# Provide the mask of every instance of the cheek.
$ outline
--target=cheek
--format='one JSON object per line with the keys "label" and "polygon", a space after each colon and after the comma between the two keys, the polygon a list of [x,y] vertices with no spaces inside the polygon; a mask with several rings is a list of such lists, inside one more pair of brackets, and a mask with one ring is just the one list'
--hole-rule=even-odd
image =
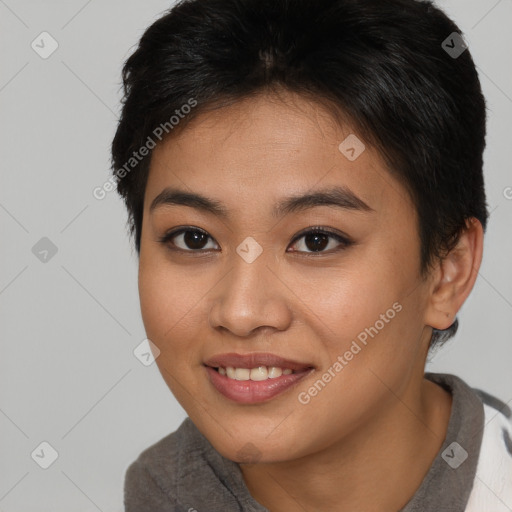
{"label": "cheek", "polygon": [[[329,282],[323,302],[318,296],[313,302],[315,315],[326,327],[323,338],[327,358],[327,366],[331,367],[341,355],[343,368],[337,375],[344,376],[336,380],[340,385],[346,379],[351,382],[365,382],[366,393],[371,396],[372,383],[381,386],[369,370],[373,370],[394,385],[401,374],[406,375],[416,360],[422,326],[415,295],[410,293],[412,279],[402,279],[398,271],[392,265],[384,266],[381,260],[381,265],[364,263],[356,270],[351,266],[351,273]],[[366,382],[363,373],[368,374]]]}
{"label": "cheek", "polygon": [[[352,267],[350,272],[342,273],[331,272],[328,277],[318,280],[316,286],[312,283],[307,284],[312,295],[311,308],[324,322],[331,329],[331,337],[340,337],[344,340],[355,338],[363,329],[371,326],[399,299],[396,284],[392,279],[383,279],[383,272],[374,268],[373,273],[370,267],[363,266],[357,269]],[[316,291],[322,289],[322,293]]]}
{"label": "cheek", "polygon": [[148,334],[152,334],[155,338],[164,341],[168,338],[172,338],[174,332],[188,327],[189,323],[188,317],[193,311],[197,304],[199,291],[197,284],[198,278],[178,267],[172,265],[159,256],[147,257],[140,259],[138,283],[141,311],[145,327]]}
{"label": "cheek", "polygon": [[139,292],[142,317],[147,337],[161,350],[156,362],[163,378],[180,404],[188,410],[194,406],[197,400],[191,400],[189,390],[198,389],[198,375],[189,369],[199,366],[201,337],[198,331],[199,327],[198,314],[205,315],[199,309],[202,304],[199,300],[202,295],[201,288],[196,285],[187,273],[166,263],[160,265],[154,257],[153,259],[140,260],[139,273]]}

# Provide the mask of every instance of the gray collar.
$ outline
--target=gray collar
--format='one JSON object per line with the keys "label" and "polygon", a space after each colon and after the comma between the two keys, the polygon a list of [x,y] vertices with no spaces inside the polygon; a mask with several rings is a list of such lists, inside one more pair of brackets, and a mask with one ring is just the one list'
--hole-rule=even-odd
{"label": "gray collar", "polygon": [[[453,375],[426,373],[426,378],[440,385],[453,395],[453,403],[446,438],[431,467],[417,491],[408,503],[400,512],[436,512],[440,511],[463,512],[466,507],[475,477],[484,427],[484,412],[482,402],[472,389],[461,379]],[[191,507],[199,511],[225,510],[251,512],[270,512],[252,497],[243,479],[242,473],[238,464],[221,456],[198,430],[188,417],[180,427],[182,443],[178,458],[176,486],[174,491],[179,503],[184,507]],[[197,488],[199,475],[203,489],[219,489],[218,493],[207,495]],[[459,465],[465,453],[468,457]]]}
{"label": "gray collar", "polygon": [[[426,378],[440,385],[452,394],[453,400],[451,414],[445,440],[422,484],[409,502],[400,512],[436,512],[440,511],[461,512],[465,510],[474,482],[483,434],[484,424],[484,411],[482,402],[472,389],[461,379],[453,375],[426,373]],[[467,451],[467,459],[463,460],[465,455]]]}

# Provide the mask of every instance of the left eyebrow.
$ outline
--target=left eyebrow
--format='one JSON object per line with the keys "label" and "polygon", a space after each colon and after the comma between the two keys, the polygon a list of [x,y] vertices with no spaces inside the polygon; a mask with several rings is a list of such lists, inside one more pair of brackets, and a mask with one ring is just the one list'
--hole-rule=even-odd
{"label": "left eyebrow", "polygon": [[308,194],[293,196],[286,198],[273,208],[273,216],[279,218],[290,213],[294,212],[307,210],[319,206],[330,206],[346,210],[350,210],[366,212],[372,212],[376,211],[372,208],[347,187],[339,186],[313,192]]}
{"label": "left eyebrow", "polygon": [[[320,206],[330,206],[346,210],[369,212],[376,211],[356,195],[348,187],[338,186],[305,194],[286,197],[275,205],[272,212],[273,217],[280,218],[291,213],[308,210]],[[201,195],[174,188],[166,188],[152,200],[150,207],[150,212],[163,205],[182,205],[197,209],[224,219],[229,218],[230,212],[220,201]]]}

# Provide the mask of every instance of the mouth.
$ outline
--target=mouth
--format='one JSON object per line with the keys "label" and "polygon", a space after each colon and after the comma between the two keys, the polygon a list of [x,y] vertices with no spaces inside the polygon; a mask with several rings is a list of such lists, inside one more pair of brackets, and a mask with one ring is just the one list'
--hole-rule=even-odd
{"label": "mouth", "polygon": [[225,354],[213,357],[204,363],[210,382],[217,391],[225,397],[235,402],[248,404],[268,401],[293,387],[315,369],[313,365],[285,359],[272,354],[256,354],[243,355],[239,354]]}

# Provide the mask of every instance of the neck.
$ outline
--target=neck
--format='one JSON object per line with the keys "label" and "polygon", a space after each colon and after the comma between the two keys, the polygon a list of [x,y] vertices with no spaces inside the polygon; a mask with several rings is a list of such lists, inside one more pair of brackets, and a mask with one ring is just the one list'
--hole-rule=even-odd
{"label": "neck", "polygon": [[340,510],[364,510],[368,512],[380,512],[384,510],[401,510],[418,489],[439,451],[446,436],[451,409],[451,395],[439,386],[423,378],[415,389],[411,388],[400,398],[395,396],[370,421],[327,449],[290,461],[240,466],[246,484],[253,497],[262,505],[274,512],[293,510],[335,511]]}

